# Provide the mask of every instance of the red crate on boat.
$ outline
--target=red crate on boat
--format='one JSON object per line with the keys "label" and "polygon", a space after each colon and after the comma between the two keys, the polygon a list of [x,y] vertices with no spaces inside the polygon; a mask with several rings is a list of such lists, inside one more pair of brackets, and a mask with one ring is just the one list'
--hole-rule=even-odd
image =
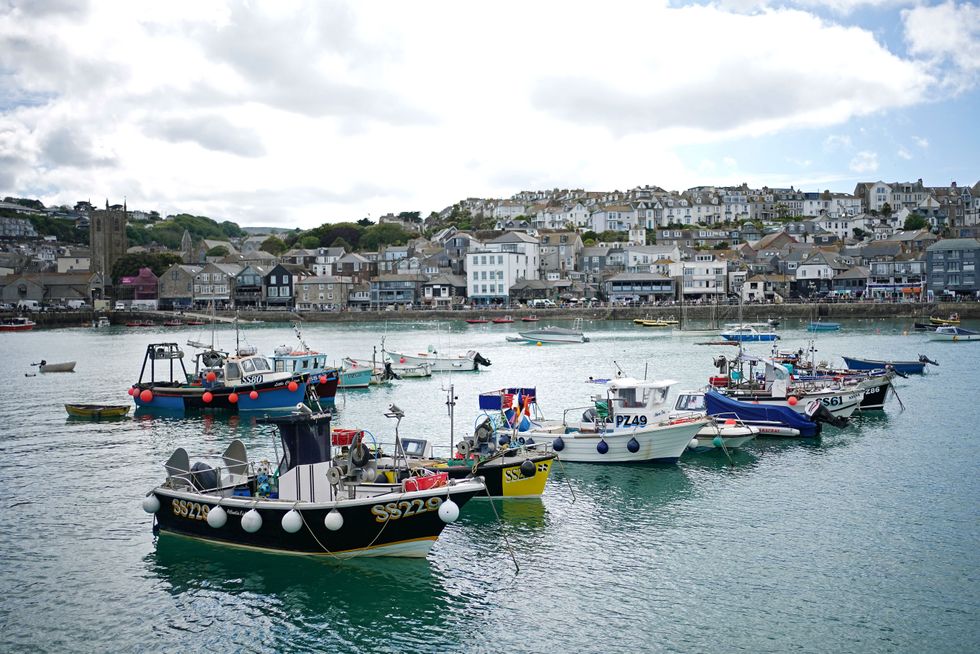
{"label": "red crate on boat", "polygon": [[331,433],[331,441],[333,446],[347,446],[351,445],[355,436],[361,431],[353,429],[338,429],[334,428]]}
{"label": "red crate on boat", "polygon": [[403,481],[403,488],[404,492],[423,490],[445,486],[448,482],[448,472],[441,472],[429,476],[411,477]]}

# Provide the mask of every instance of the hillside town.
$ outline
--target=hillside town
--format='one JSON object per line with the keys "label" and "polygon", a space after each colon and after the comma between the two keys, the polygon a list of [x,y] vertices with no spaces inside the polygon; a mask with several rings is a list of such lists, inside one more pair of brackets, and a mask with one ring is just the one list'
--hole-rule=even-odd
{"label": "hillside town", "polygon": [[[133,226],[164,227],[176,217],[128,209],[125,203],[97,208],[87,201],[68,207],[46,208],[39,202],[7,198],[0,206],[0,301],[5,309],[81,308],[218,309],[272,309],[306,312],[612,304],[779,303],[800,300],[925,301],[980,299],[976,268],[980,260],[980,185],[925,186],[921,179],[914,182],[870,182],[858,184],[852,193],[806,192],[793,189],[703,186],[676,193],[650,185],[612,193],[580,190],[523,191],[505,199],[469,198],[421,219],[417,213],[386,214],[377,221],[393,237],[373,248],[357,247],[325,225],[316,230],[200,238],[184,230],[178,246],[153,241],[130,243]],[[121,259],[169,254],[121,275],[116,268]]]}

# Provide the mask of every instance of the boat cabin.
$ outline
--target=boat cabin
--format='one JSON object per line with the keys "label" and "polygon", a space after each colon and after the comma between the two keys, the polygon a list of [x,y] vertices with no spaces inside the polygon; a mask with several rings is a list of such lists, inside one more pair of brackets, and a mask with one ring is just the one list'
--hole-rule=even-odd
{"label": "boat cabin", "polygon": [[280,499],[299,501],[329,501],[333,499],[327,472],[331,467],[331,416],[327,413],[314,414],[304,413],[294,413],[288,415],[260,418],[257,422],[261,424],[272,424],[278,430],[282,451],[278,469],[278,490]]}
{"label": "boat cabin", "polygon": [[248,384],[254,384],[272,380],[271,375],[281,378],[289,377],[291,374],[274,373],[272,365],[266,357],[259,355],[229,357],[224,363],[224,379],[227,384],[243,383]]}
{"label": "boat cabin", "polygon": [[294,351],[286,346],[281,346],[276,349],[274,354],[271,358],[276,372],[302,373],[302,372],[319,373],[329,368],[326,354],[313,351]]}
{"label": "boat cabin", "polygon": [[632,428],[646,426],[662,419],[670,412],[666,403],[670,387],[678,382],[671,380],[640,380],[632,378],[620,378],[608,382],[605,402],[595,397],[597,415],[607,414],[605,418],[606,422],[612,423],[613,428]]}

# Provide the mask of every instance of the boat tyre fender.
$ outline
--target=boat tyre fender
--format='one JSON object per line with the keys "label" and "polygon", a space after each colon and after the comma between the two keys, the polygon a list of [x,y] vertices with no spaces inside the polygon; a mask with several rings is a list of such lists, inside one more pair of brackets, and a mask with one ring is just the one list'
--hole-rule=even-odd
{"label": "boat tyre fender", "polygon": [[469,440],[463,440],[458,442],[456,446],[460,454],[465,458],[470,454],[471,448]]}
{"label": "boat tyre fender", "polygon": [[351,449],[350,455],[351,463],[356,467],[360,468],[367,464],[370,458],[370,452],[367,447],[363,442],[359,442],[356,446]]}

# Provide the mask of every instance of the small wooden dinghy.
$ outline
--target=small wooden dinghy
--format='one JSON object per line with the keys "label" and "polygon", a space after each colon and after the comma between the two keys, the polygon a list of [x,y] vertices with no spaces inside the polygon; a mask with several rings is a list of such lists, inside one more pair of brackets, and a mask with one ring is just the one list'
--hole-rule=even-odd
{"label": "small wooden dinghy", "polygon": [[65,404],[66,410],[70,416],[96,419],[122,417],[128,414],[130,407],[129,405],[108,405],[86,404]]}

